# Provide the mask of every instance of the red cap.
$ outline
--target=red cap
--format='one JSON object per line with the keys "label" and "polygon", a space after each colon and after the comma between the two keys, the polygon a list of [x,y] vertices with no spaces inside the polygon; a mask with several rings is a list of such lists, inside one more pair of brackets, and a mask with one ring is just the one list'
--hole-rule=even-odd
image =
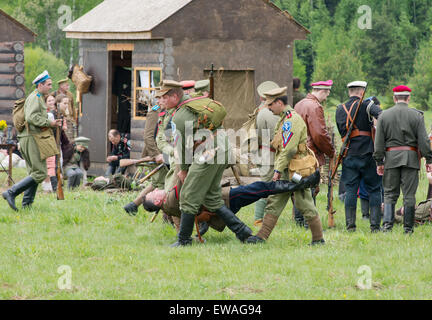
{"label": "red cap", "polygon": [[333,81],[332,80],[328,80],[326,81],[321,81],[314,83],[311,84],[311,87],[315,89],[331,89],[332,85],[333,85]]}
{"label": "red cap", "polygon": [[186,81],[181,81],[182,87],[183,89],[187,89],[194,88],[195,84],[195,81],[193,80],[184,80]]}
{"label": "red cap", "polygon": [[401,85],[394,88],[393,89],[394,95],[410,95],[410,94],[412,90],[408,87],[404,85]]}

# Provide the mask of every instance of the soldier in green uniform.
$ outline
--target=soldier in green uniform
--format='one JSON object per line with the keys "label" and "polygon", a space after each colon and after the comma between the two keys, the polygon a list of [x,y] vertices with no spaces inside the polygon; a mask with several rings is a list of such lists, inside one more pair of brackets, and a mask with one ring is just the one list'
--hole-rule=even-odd
{"label": "soldier in green uniform", "polygon": [[[258,155],[261,160],[263,165],[259,166],[262,181],[266,182],[270,182],[273,177],[275,150],[270,144],[270,142],[274,137],[274,130],[279,120],[279,116],[273,114],[266,106],[264,93],[280,87],[275,82],[267,81],[260,84],[257,88],[258,95],[260,96],[261,104],[257,107],[256,114],[256,125],[258,140]],[[264,214],[264,209],[267,204],[267,199],[264,198],[257,201],[255,205],[255,221],[254,225],[261,225]]]}
{"label": "soldier in green uniform", "polygon": [[[175,107],[173,114],[172,129],[176,145],[176,161],[180,170],[177,176],[184,183],[180,195],[180,207],[181,215],[180,230],[178,234],[178,241],[172,245],[173,247],[184,246],[192,243],[191,236],[196,216],[199,212],[202,206],[206,207],[209,211],[214,212],[223,220],[230,230],[234,232],[239,240],[244,241],[252,234],[251,229],[238,219],[231,210],[226,207],[222,199],[220,182],[224,171],[228,163],[229,148],[226,133],[222,130],[215,131],[220,125],[213,127],[204,120],[196,109],[200,108],[213,111],[213,116],[221,116],[221,120],[227,114],[216,111],[223,109],[220,104],[206,97],[201,97],[189,99],[183,93],[180,82],[165,80],[162,86],[168,89],[161,98],[161,102],[169,109]],[[197,135],[202,132],[206,134],[206,139]],[[203,146],[207,147],[205,152],[199,153]]]}
{"label": "soldier in green uniform", "polygon": [[428,136],[426,131],[422,112],[409,108],[411,89],[406,86],[398,86],[393,89],[395,106],[389,109],[384,111],[378,120],[376,133],[374,158],[377,164],[377,174],[383,176],[384,198],[384,214],[382,231],[387,232],[392,230],[395,217],[395,206],[402,188],[404,204],[404,216],[403,220],[405,233],[410,234],[414,232],[415,210],[416,201],[415,196],[419,181],[420,157],[425,157],[426,161],[426,168],[428,172],[432,172],[432,152]]}
{"label": "soldier in green uniform", "polygon": [[[275,136],[272,142],[272,146],[276,149],[276,157],[274,165],[274,172],[273,181],[282,180],[300,179],[314,173],[318,167],[317,160],[312,152],[307,147],[307,127],[301,116],[296,113],[292,107],[287,104],[287,87],[275,89],[265,93],[266,99],[266,104],[273,113],[279,115],[280,119],[275,130]],[[247,239],[247,243],[254,243],[263,242],[267,240],[276,224],[279,217],[291,196],[290,192],[281,194],[269,196],[266,208],[262,226],[257,235],[252,236]],[[312,233],[312,244],[324,243],[321,221],[317,210],[313,201],[310,189],[294,192],[294,196],[296,205],[307,221]]]}
{"label": "soldier in green uniform", "polygon": [[194,97],[204,96],[207,97],[209,96],[210,88],[210,81],[207,79],[203,80],[200,80],[195,83],[195,92],[192,94],[189,95],[193,98]]}
{"label": "soldier in green uniform", "polygon": [[22,206],[24,208],[31,206],[34,201],[38,185],[47,177],[47,168],[45,154],[51,156],[58,152],[52,132],[49,128],[61,125],[61,119],[49,121],[47,113],[47,108],[43,96],[49,93],[52,87],[52,81],[47,71],[45,71],[32,82],[38,87],[28,97],[25,102],[24,109],[26,127],[18,136],[20,144],[20,150],[26,163],[27,170],[29,175],[6,191],[2,195],[12,209],[18,211],[15,202],[15,198],[24,191]]}

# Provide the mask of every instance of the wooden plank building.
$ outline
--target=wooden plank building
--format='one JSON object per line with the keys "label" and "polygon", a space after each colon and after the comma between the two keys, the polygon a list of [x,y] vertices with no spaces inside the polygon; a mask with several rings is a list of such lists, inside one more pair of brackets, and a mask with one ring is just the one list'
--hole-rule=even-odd
{"label": "wooden plank building", "polygon": [[15,100],[25,97],[24,61],[24,42],[34,42],[36,34],[0,9],[0,97],[0,120],[6,120],[7,124],[12,126],[12,112]]}
{"label": "wooden plank building", "polygon": [[107,133],[111,128],[119,128],[121,132],[131,132],[132,157],[138,158],[144,146],[142,139],[147,110],[146,97],[151,95],[161,79],[196,80],[206,78],[213,62],[217,71],[215,77],[215,99],[223,103],[228,110],[225,127],[238,129],[258,103],[255,87],[264,81],[271,80],[289,88],[290,96],[292,91],[293,50],[294,40],[305,39],[309,31],[295,21],[288,12],[284,12],[267,0],[106,0],[64,29],[68,38],[80,39],[80,63],[94,80],[90,92],[83,96],[83,109],[80,113],[80,134],[93,138],[90,144],[93,172],[102,173],[109,148]]}

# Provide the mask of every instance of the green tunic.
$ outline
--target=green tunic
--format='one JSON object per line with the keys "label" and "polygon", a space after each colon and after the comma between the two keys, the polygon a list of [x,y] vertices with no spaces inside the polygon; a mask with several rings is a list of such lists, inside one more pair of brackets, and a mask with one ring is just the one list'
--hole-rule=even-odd
{"label": "green tunic", "polygon": [[37,183],[41,183],[47,176],[47,171],[46,160],[41,160],[39,148],[33,136],[35,134],[40,133],[42,128],[50,127],[50,123],[48,119],[47,108],[42,95],[36,89],[27,97],[24,108],[25,119],[28,125],[28,129],[24,129],[18,136],[20,146],[20,150],[26,163],[28,173]]}
{"label": "green tunic", "polygon": [[417,148],[423,158],[425,156],[427,164],[432,163],[432,153],[428,136],[425,127],[423,115],[420,111],[411,108],[405,103],[398,103],[391,108],[384,111],[380,116],[378,120],[375,141],[375,147],[374,158],[379,166],[384,165],[385,170],[383,178],[384,198],[385,203],[395,204],[399,196],[401,187],[404,198],[404,205],[413,207],[416,203],[415,195],[418,185],[418,171],[420,168],[420,164],[417,152],[412,150],[386,151],[388,147],[412,147]]}
{"label": "green tunic", "polygon": [[[192,151],[193,146],[192,137],[186,134],[186,129],[195,136],[196,130],[203,129],[203,125],[197,122],[198,116],[183,105],[175,113],[173,120],[175,127],[173,129],[176,142],[176,148],[182,159],[176,159],[180,170],[187,170],[188,173],[183,185],[180,195],[180,208],[181,212],[195,215],[199,213],[201,206],[206,207],[209,211],[214,212],[221,208],[224,204],[220,183],[224,171],[228,163],[228,138],[224,132],[218,132],[217,136],[209,135],[205,144],[214,146],[214,157],[209,157],[207,162],[199,161],[200,154],[196,155]],[[191,125],[187,127],[187,121]],[[221,140],[223,143],[216,143]]]}
{"label": "green tunic", "polygon": [[[274,167],[276,171],[281,173],[281,180],[289,180],[288,165],[293,156],[297,154],[299,144],[307,144],[307,128],[305,123],[301,117],[288,105],[281,114],[280,119],[276,127],[273,145],[277,144],[276,158]],[[307,221],[318,215],[318,212],[314,204],[310,190],[306,189],[301,191],[294,192],[295,203],[298,210],[302,213]],[[291,197],[291,193],[285,193],[281,194],[273,195],[268,198],[268,203],[265,209],[265,214],[271,214],[279,217]]]}

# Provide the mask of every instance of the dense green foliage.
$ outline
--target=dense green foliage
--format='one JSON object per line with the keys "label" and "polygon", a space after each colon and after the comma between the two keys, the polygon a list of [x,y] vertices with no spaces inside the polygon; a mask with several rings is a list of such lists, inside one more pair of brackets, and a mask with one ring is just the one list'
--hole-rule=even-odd
{"label": "dense green foliage", "polygon": [[[427,110],[431,106],[432,100],[429,94],[432,88],[432,46],[430,40],[432,20],[432,0],[385,0],[380,1],[364,0],[271,0],[279,7],[290,12],[294,18],[311,31],[306,41],[295,41],[294,76],[299,77],[307,89],[311,81],[333,79],[335,83],[332,98],[339,101],[346,99],[346,82],[362,78],[369,82],[369,93],[384,97],[385,105],[391,105],[391,87],[397,84],[408,83],[414,91],[413,99],[417,107]],[[0,0],[0,7],[33,30],[38,34],[36,41],[31,47],[39,47],[65,61],[65,66],[78,61],[78,40],[67,39],[61,30],[70,22],[83,15],[103,0]],[[370,7],[370,17],[366,16]]]}
{"label": "dense green foliage", "polygon": [[[341,101],[347,96],[345,86],[348,81],[365,78],[369,83],[369,93],[384,96],[391,96],[391,88],[397,84],[411,84],[414,93],[413,100],[421,109],[428,109],[432,102],[429,95],[432,86],[430,28],[432,21],[432,0],[387,0],[383,1],[361,0],[273,0],[274,3],[284,10],[288,10],[296,19],[312,32],[306,41],[296,41],[296,54],[306,67],[307,84],[314,80],[334,79],[335,84],[332,96]],[[364,6],[369,6],[371,15],[371,29],[364,28],[366,19]]]}

